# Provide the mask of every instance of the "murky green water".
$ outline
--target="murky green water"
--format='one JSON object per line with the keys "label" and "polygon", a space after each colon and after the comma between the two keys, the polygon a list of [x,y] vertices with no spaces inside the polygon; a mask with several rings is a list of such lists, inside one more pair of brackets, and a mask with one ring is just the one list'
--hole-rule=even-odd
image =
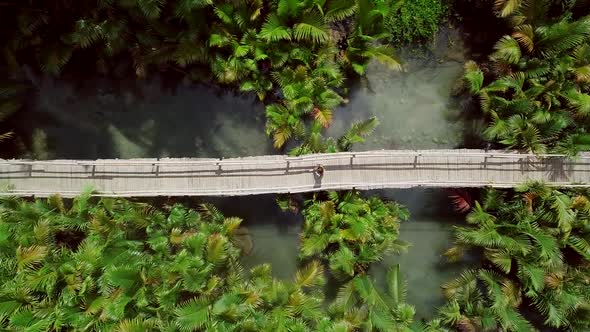
{"label": "murky green water", "polygon": [[[159,80],[118,82],[97,79],[75,84],[47,79],[39,83],[40,92],[31,117],[32,126],[44,129],[51,157],[79,159],[154,157],[222,157],[256,155],[276,153],[264,133],[264,107],[253,98],[232,95],[201,86],[189,85],[163,89]],[[450,99],[451,88],[461,71],[463,57],[461,45],[443,32],[428,57],[406,52],[406,72],[400,73],[389,72],[376,63],[370,66],[367,79],[355,85],[351,90],[349,103],[336,112],[335,121],[327,132],[335,136],[341,133],[354,121],[377,115],[381,124],[368,142],[354,147],[358,150],[413,148],[452,148],[461,143],[462,125]],[[450,216],[445,192],[440,190],[386,190],[377,193],[384,197],[400,201],[410,208],[413,217],[401,227],[402,238],[413,245],[407,254],[389,257],[372,271],[377,280],[382,280],[387,267],[399,262],[408,281],[408,301],[416,306],[419,318],[429,316],[442,301],[439,285],[458,271],[441,263],[440,253],[452,242],[450,228],[454,218]],[[298,243],[301,224],[300,216],[282,212],[275,206],[273,195],[237,198],[211,198],[226,214],[243,217],[253,240],[253,251],[243,260],[246,267],[265,262],[272,264],[275,277],[291,278],[297,268]]]}
{"label": "murky green water", "polygon": [[374,116],[378,118],[380,124],[367,142],[355,146],[355,150],[388,149],[422,149],[453,148],[462,143],[464,126],[459,109],[451,96],[451,91],[461,74],[465,57],[463,45],[455,31],[444,30],[439,35],[436,41],[429,50],[402,50],[405,70],[401,72],[394,72],[375,62],[369,66],[366,78],[355,84],[350,93],[348,104],[337,111],[333,125],[327,130],[330,134],[336,136],[344,132],[352,122],[362,120]]}
{"label": "murky green water", "polygon": [[98,79],[76,84],[46,79],[40,83],[40,90],[33,114],[34,124],[46,131],[48,144],[52,155],[57,158],[70,158],[74,159],[160,157],[224,157],[267,154],[275,153],[264,132],[263,105],[257,102],[254,97],[235,96],[227,93],[220,93],[214,89],[195,85],[179,86],[174,89],[163,89],[160,80],[119,82]]}

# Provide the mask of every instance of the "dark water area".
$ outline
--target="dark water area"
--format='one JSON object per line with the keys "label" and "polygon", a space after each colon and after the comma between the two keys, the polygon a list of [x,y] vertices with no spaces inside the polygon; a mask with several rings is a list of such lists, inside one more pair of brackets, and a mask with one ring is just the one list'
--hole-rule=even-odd
{"label": "dark water area", "polygon": [[504,35],[510,33],[510,28],[507,21],[502,20],[497,18],[493,0],[449,0],[450,11],[453,15],[451,17],[451,22],[461,30],[464,38],[467,42],[466,46],[469,50],[470,58],[477,61],[486,61],[489,54],[493,51],[493,47],[498,40]]}
{"label": "dark water area", "polygon": [[264,132],[263,105],[251,96],[236,95],[203,85],[188,84],[169,87],[158,77],[148,80],[127,80],[119,81],[95,77],[91,80],[76,82],[46,78],[40,80],[35,103],[19,115],[28,128],[38,128],[43,131],[46,138],[50,158],[82,159],[160,157],[230,157],[276,153]]}

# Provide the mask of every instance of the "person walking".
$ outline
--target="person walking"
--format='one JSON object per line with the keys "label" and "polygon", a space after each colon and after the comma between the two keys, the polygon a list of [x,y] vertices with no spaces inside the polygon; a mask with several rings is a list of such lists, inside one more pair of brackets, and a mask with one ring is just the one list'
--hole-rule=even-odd
{"label": "person walking", "polygon": [[324,167],[320,164],[314,168],[314,173],[317,177],[322,178],[324,174]]}

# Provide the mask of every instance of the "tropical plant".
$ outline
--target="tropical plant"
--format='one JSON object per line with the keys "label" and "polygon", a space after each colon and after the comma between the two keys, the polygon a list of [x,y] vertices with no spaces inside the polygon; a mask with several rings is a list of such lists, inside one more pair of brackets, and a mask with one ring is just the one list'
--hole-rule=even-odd
{"label": "tropical plant", "polygon": [[466,217],[470,227],[456,227],[456,246],[444,253],[452,260],[457,260],[467,249],[476,248],[483,251],[484,267],[464,272],[461,277],[444,285],[443,290],[450,302],[441,309],[442,320],[449,324],[469,330],[493,331],[499,328],[510,331],[527,331],[532,329],[533,324],[524,317],[523,312],[534,310],[544,319],[541,323],[549,327],[565,329],[569,331],[586,331],[590,326],[590,277],[590,203],[587,190],[559,191],[537,183],[530,183],[517,188],[515,193],[487,189],[481,202],[476,202],[472,212]]}
{"label": "tropical plant", "polygon": [[497,79],[485,85],[484,70],[472,62],[467,63],[465,77],[469,90],[480,98],[481,108],[488,118],[490,123],[484,134],[487,139],[493,140],[512,149],[518,149],[536,153],[557,152],[575,156],[579,151],[590,149],[590,135],[588,135],[590,107],[590,76],[588,70],[590,63],[590,19],[586,17],[573,22],[565,20],[549,25],[534,26],[526,16],[514,16],[521,18],[512,35],[503,37],[495,46],[495,51],[491,56],[492,63]]}
{"label": "tropical plant", "polygon": [[398,239],[400,222],[408,219],[409,213],[406,208],[394,202],[384,202],[377,197],[362,198],[358,192],[350,191],[345,193],[327,192],[327,200],[322,200],[316,195],[310,200],[306,201],[303,213],[305,220],[302,234],[300,258],[319,257],[327,261],[331,272],[340,279],[347,279],[366,272],[370,264],[381,260],[386,253],[393,252],[402,252],[409,245]]}
{"label": "tropical plant", "polygon": [[366,120],[353,123],[349,129],[337,139],[330,137],[326,138],[322,136],[321,131],[322,127],[319,123],[315,123],[310,127],[308,132],[303,136],[305,137],[303,143],[289,151],[289,155],[297,156],[316,153],[331,153],[349,151],[354,143],[360,143],[364,142],[366,137],[372,133],[378,124],[378,120],[375,116]]}
{"label": "tropical plant", "polygon": [[247,276],[237,262],[240,252],[232,239],[241,222],[240,218],[226,218],[212,205],[202,204],[199,213],[176,204],[161,212],[146,204],[111,198],[91,199],[89,192],[69,202],[55,195],[46,200],[27,201],[15,198],[2,198],[0,205],[0,327],[9,330],[209,331],[258,331],[281,330],[312,331],[321,322],[329,328],[330,322],[321,309],[322,298],[319,288],[323,283],[323,270],[319,262],[312,262],[297,273],[292,283],[272,279],[268,265],[254,267]]}
{"label": "tropical plant", "polygon": [[1,304],[0,323],[4,328],[20,330],[30,329],[45,330],[108,330],[121,329],[124,324],[139,324],[147,330],[169,329],[172,324],[183,324],[175,311],[180,303],[198,297],[215,296],[231,283],[230,272],[239,256],[239,249],[232,244],[231,236],[242,220],[235,218],[225,218],[212,206],[204,205],[202,214],[174,205],[167,215],[147,205],[118,199],[103,198],[95,202],[87,193],[68,203],[57,196],[32,202],[14,198],[4,198],[0,204],[1,252],[2,258],[0,300]]}
{"label": "tropical plant", "polygon": [[362,74],[369,60],[374,58],[396,69],[400,68],[399,62],[393,57],[392,49],[379,43],[382,38],[382,19],[386,13],[386,6],[372,0],[308,0],[304,1],[282,0],[220,0],[146,0],[102,1],[73,6],[70,0],[59,0],[32,8],[27,3],[11,4],[1,14],[14,33],[6,35],[5,55],[16,68],[22,64],[34,64],[48,74],[58,75],[70,65],[78,67],[83,60],[84,68],[95,66],[98,72],[123,75],[132,69],[138,77],[145,77],[155,70],[173,70],[198,81],[212,77],[217,83],[256,94],[262,100],[269,100],[267,111],[267,133],[273,136],[275,146],[281,148],[289,138],[303,135],[307,120],[312,120],[326,127],[330,124],[334,108],[342,103],[342,98],[335,90],[343,84],[342,65]]}
{"label": "tropical plant", "polygon": [[402,63],[395,55],[393,48],[383,42],[387,37],[387,33],[383,22],[390,12],[390,9],[386,1],[366,0],[357,0],[348,2],[354,5],[354,24],[350,32],[347,26],[344,33],[347,37],[339,43],[341,50],[339,56],[339,60],[345,67],[350,68],[359,75],[364,75],[366,71],[369,60],[374,59],[392,70],[402,70]]}
{"label": "tropical plant", "polygon": [[391,0],[391,8],[385,20],[385,26],[392,42],[410,43],[427,41],[431,40],[438,31],[439,27],[447,11],[447,9],[444,2],[439,0]]}
{"label": "tropical plant", "polygon": [[[387,277],[387,287],[386,292],[379,290],[369,276],[365,275],[359,275],[354,278],[341,287],[335,299],[330,308],[332,315],[345,318],[349,325],[365,331],[381,331],[385,332],[404,331],[408,331],[410,326],[413,322],[415,311],[413,307],[405,302],[406,289],[400,273],[399,265],[395,265],[388,270]],[[355,312],[350,312],[350,308],[355,308]]]}

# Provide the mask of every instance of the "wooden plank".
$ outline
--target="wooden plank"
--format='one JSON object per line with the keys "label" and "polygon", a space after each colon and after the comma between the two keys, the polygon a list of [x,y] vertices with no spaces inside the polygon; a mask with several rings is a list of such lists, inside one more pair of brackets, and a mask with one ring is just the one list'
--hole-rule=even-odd
{"label": "wooden plank", "polygon": [[[550,185],[570,187],[590,186],[590,154],[582,154],[573,160],[559,155],[542,155],[538,156],[504,151],[461,150],[388,150],[309,155],[298,157],[290,157],[278,155],[224,159],[200,158],[195,159],[183,158],[114,160],[60,160],[42,161],[20,160],[0,160],[0,183],[9,185],[10,189],[0,195],[47,196],[55,192],[67,197],[78,195],[88,184],[96,189],[96,195],[121,196],[164,196],[241,195],[331,190],[424,187],[474,187],[491,186],[504,188],[512,187],[529,179],[541,180]],[[317,164],[323,164],[326,170],[322,179],[315,178],[312,171]]]}

